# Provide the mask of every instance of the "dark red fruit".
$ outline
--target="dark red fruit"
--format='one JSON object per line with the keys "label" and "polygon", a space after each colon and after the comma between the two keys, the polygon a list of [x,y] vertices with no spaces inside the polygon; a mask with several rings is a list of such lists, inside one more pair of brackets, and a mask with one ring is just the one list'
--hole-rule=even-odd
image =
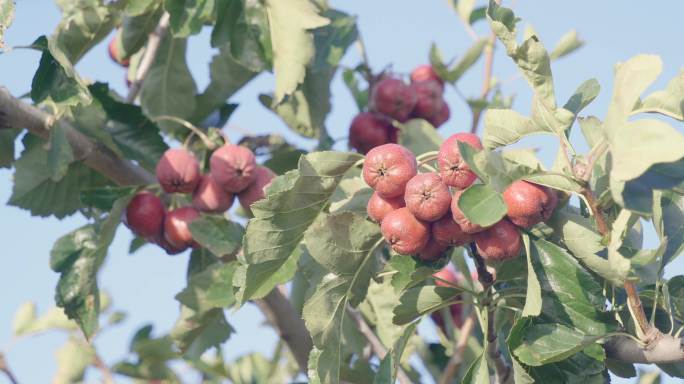
{"label": "dark red fruit", "polygon": [[437,242],[434,238],[434,236],[431,236],[424,248],[419,252],[418,256],[421,260],[426,261],[433,261],[437,259],[444,254],[448,247],[447,245]]}
{"label": "dark red fruit", "polygon": [[403,197],[403,196],[385,199],[376,192],[374,192],[367,203],[367,212],[369,217],[374,221],[378,223],[381,223],[385,216],[395,210],[406,206]]}
{"label": "dark red fruit", "polygon": [[442,87],[444,83],[443,81],[436,72],[431,65],[425,64],[417,67],[412,71],[410,76],[411,82],[434,81],[438,82]]}
{"label": "dark red fruit", "polygon": [[438,82],[434,81],[423,81],[411,83],[411,86],[416,94],[417,98],[416,104],[412,112],[413,117],[421,118],[426,120],[430,119],[438,113],[444,104],[442,96],[443,87]]}
{"label": "dark red fruit", "polygon": [[379,81],[374,87],[371,93],[371,103],[372,109],[376,111],[391,117],[401,122],[407,121],[416,103],[417,98],[413,89],[402,81],[402,80],[390,77],[386,77]]}
{"label": "dark red fruit", "polygon": [[[463,279],[462,277],[454,272],[450,265],[448,265],[432,276],[458,285]],[[463,322],[462,313],[463,308],[461,303],[457,303],[449,306],[449,310],[455,327],[460,328]],[[442,315],[442,309],[431,313],[431,318],[440,329],[446,334],[446,329],[443,316]],[[452,287],[452,286],[440,280],[435,279],[435,285],[443,287]]]}
{"label": "dark red fruit", "polygon": [[277,175],[268,168],[263,166],[257,166],[255,172],[255,179],[253,183],[238,195],[239,202],[244,209],[251,211],[250,207],[255,202],[264,198],[265,194],[264,190],[269,186],[272,181]]}
{"label": "dark red fruit", "polygon": [[189,247],[185,245],[181,247],[177,247],[173,245],[172,245],[163,235],[158,237],[155,241],[155,243],[163,249],[169,255],[175,255],[183,252]]}
{"label": "dark red fruit", "polygon": [[442,181],[439,175],[433,172],[416,175],[406,183],[404,198],[407,207],[412,214],[417,218],[424,221],[436,221],[445,215],[449,210],[451,203],[451,195],[448,188]]}
{"label": "dark red fruit", "polygon": [[438,286],[447,287],[452,286],[443,281],[447,281],[452,283],[457,284],[461,279],[456,273],[450,265],[447,265],[439,271],[432,275],[436,278],[434,283]]}
{"label": "dark red fruit", "polygon": [[155,195],[147,191],[143,191],[136,194],[127,205],[125,216],[125,223],[135,234],[146,239],[152,239],[158,237],[162,232],[163,225],[165,214],[165,207],[159,198]]}
{"label": "dark red fruit", "polygon": [[193,207],[200,211],[204,212],[217,213],[224,212],[230,208],[234,199],[234,195],[223,190],[210,174],[201,176],[199,184],[193,194],[193,198],[192,203]]}
{"label": "dark red fruit", "polygon": [[164,234],[165,238],[172,247],[176,249],[181,249],[196,245],[193,239],[189,226],[189,224],[200,216],[200,214],[194,207],[186,206],[187,207],[178,208],[167,213],[164,223]]}
{"label": "dark red fruit", "polygon": [[246,147],[230,144],[225,144],[214,152],[210,159],[210,164],[211,172],[214,178],[223,189],[228,192],[235,193],[241,192],[245,189],[254,181],[256,176],[255,171],[257,165],[255,157],[252,151]]}
{"label": "dark red fruit", "polygon": [[463,142],[468,144],[472,147],[479,150],[483,148],[479,138],[475,134],[467,133],[458,133],[449,137],[441,146],[438,155],[438,163],[441,177],[444,183],[450,186],[460,189],[464,189],[472,185],[477,178],[476,174],[472,172],[467,164],[462,158],[459,151],[458,142]]}
{"label": "dark red fruit", "polygon": [[451,212],[453,220],[461,227],[462,231],[468,234],[472,234],[483,231],[485,229],[479,225],[471,222],[467,219],[459,207],[458,202],[464,190],[460,190],[456,191],[452,197],[451,208]]}
{"label": "dark red fruit", "polygon": [[365,154],[373,148],[391,142],[392,136],[396,128],[393,127],[391,121],[382,115],[368,112],[361,112],[352,121],[349,132],[349,143],[351,147],[355,149],[360,153]]}
{"label": "dark red fruit", "polygon": [[507,219],[503,219],[491,227],[484,231],[475,234],[474,237],[478,252],[485,260],[494,261],[505,261],[517,257],[520,252],[522,244],[521,236],[518,228]]}
{"label": "dark red fruit", "polygon": [[535,184],[522,180],[518,180],[509,185],[503,193],[503,198],[507,206],[507,211],[508,217],[514,224],[525,228],[529,228],[542,221],[548,220],[551,216],[558,202],[557,195],[547,187]]}
{"label": "dark red fruit", "polygon": [[366,183],[384,198],[390,198],[404,195],[406,183],[417,174],[417,162],[415,156],[407,149],[400,145],[390,143],[374,148],[367,153],[363,168],[363,176]]}
{"label": "dark red fruit", "polygon": [[193,154],[184,149],[169,149],[164,154],[159,161],[156,168],[156,175],[159,182],[163,189],[168,193],[192,193],[199,183],[200,177],[199,163]]}
{"label": "dark red fruit", "polygon": [[406,207],[391,212],[386,215],[381,225],[381,231],[385,239],[397,253],[404,255],[416,254],[425,247],[429,239],[430,233],[428,224],[415,218]]}
{"label": "dark red fruit", "polygon": [[124,67],[128,67],[130,63],[130,59],[124,59],[120,56],[119,51],[119,44],[115,36],[110,42],[108,46],[108,52],[111,59],[118,64]]}
{"label": "dark red fruit", "polygon": [[433,239],[437,242],[449,246],[462,246],[472,241],[471,235],[463,231],[459,224],[454,221],[451,214],[447,214],[440,219],[432,224],[431,230]]}
{"label": "dark red fruit", "polygon": [[450,117],[450,109],[448,105],[445,101],[442,101],[441,106],[436,114],[427,120],[434,128],[438,128],[448,121]]}

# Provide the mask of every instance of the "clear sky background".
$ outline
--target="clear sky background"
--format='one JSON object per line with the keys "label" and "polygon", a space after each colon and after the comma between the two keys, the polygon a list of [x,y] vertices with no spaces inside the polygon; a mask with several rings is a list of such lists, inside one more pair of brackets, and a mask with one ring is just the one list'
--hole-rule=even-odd
{"label": "clear sky background", "polygon": [[[582,113],[604,116],[611,94],[613,65],[640,53],[660,54],[664,62],[663,74],[649,91],[661,88],[678,72],[684,58],[682,48],[684,2],[674,1],[627,2],[586,0],[569,2],[520,0],[514,6],[517,15],[533,26],[549,50],[564,33],[575,28],[587,44],[577,52],[553,64],[557,99],[562,104],[585,79],[597,78],[602,87],[599,98]],[[100,287],[112,295],[115,308],[129,313],[126,322],[98,337],[96,347],[106,362],[111,365],[126,355],[131,334],[144,324],[153,323],[157,335],[169,331],[178,317],[178,304],[172,297],[184,287],[187,254],[170,257],[158,248],[149,246],[130,256],[126,253],[132,236],[122,225],[99,275]],[[331,0],[333,6],[357,16],[373,69],[378,70],[392,63],[396,72],[407,73],[415,66],[427,62],[430,43],[436,42],[446,59],[462,54],[472,43],[446,0],[399,0],[347,1]],[[59,276],[48,267],[49,252],[56,238],[84,224],[84,219],[76,215],[61,221],[31,217],[27,211],[0,204],[0,266],[0,349],[10,340],[12,318],[19,305],[27,301],[34,301],[41,312],[54,305],[54,289]],[[303,147],[310,148],[315,144],[289,132],[281,121],[258,102],[257,94],[273,90],[274,78],[266,73],[240,91],[231,101],[240,103],[225,132],[233,138],[241,137],[234,126],[255,134],[277,132]],[[51,333],[15,343],[6,357],[21,383],[48,383],[56,369],[54,352],[65,340],[65,334]],[[39,35],[52,33],[60,18],[58,8],[50,0],[18,0],[15,22],[5,34],[8,47],[30,44]],[[276,338],[275,333],[263,323],[263,318],[253,305],[247,305],[237,313],[229,313],[228,318],[237,331],[224,347],[228,359],[254,351],[271,354]],[[0,83],[17,96],[28,92],[40,53],[30,50],[15,50],[0,55]],[[125,93],[124,71],[108,59],[106,44],[102,43],[91,51],[76,67],[84,78],[107,82],[118,92]],[[500,48],[496,51],[494,73],[504,84],[504,94],[516,94],[514,109],[528,114],[531,92],[523,79],[508,81],[518,73],[511,61]],[[333,110],[327,121],[331,137],[346,137],[349,123],[357,110],[338,74],[333,85]],[[190,40],[188,60],[200,90],[208,84],[208,62],[213,53],[209,43],[209,30]],[[446,96],[452,111],[451,120],[439,130],[444,137],[468,129],[471,121],[469,110],[453,89],[449,87]],[[481,60],[457,86],[467,97],[479,94],[482,78]],[[541,148],[540,156],[547,164],[552,161],[557,147],[554,138],[533,138],[522,141],[518,146]],[[0,173],[0,201],[6,202],[11,194],[12,172],[2,169]],[[670,268],[667,277],[684,272],[684,264],[680,258]],[[359,61],[358,51],[352,49],[343,62],[352,67]],[[657,243],[653,234],[647,232],[646,243],[651,246]],[[475,29],[483,36],[486,32],[486,23],[481,22]],[[91,371],[88,382],[95,382],[97,375]],[[420,328],[430,336],[427,325]],[[0,384],[8,381],[0,374]]]}

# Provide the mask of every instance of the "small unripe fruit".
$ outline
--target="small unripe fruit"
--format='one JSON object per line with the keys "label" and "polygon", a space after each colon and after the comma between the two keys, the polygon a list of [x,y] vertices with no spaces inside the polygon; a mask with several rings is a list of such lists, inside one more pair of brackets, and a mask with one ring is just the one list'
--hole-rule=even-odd
{"label": "small unripe fruit", "polygon": [[456,191],[452,197],[451,208],[451,215],[453,220],[459,225],[463,232],[468,234],[472,234],[483,231],[485,228],[468,220],[463,213],[458,205],[458,202],[464,190]]}
{"label": "small unripe fruit", "polygon": [[255,179],[256,160],[252,151],[246,147],[230,144],[225,144],[214,152],[210,159],[210,166],[212,175],[217,182],[226,192],[237,193],[241,192],[249,186]]}
{"label": "small unripe fruit", "polygon": [[188,206],[184,207],[178,208],[167,213],[164,223],[164,236],[171,246],[177,249],[185,248],[196,245],[193,239],[189,226],[189,224],[200,216],[199,212],[195,208]]}
{"label": "small unripe fruit", "polygon": [[434,172],[415,175],[406,185],[404,199],[407,207],[416,218],[425,221],[436,221],[445,215],[449,210],[451,203],[451,195],[448,188],[442,181],[438,174]]}
{"label": "small unripe fruit", "polygon": [[475,242],[479,253],[485,260],[492,261],[505,261],[517,257],[520,252],[522,244],[521,236],[518,228],[505,218],[486,230],[478,233],[474,235]]}
{"label": "small unripe fruit", "polygon": [[199,184],[193,194],[193,198],[192,203],[193,207],[202,212],[219,213],[227,211],[231,206],[234,199],[234,195],[223,190],[210,174],[201,176]]}
{"label": "small unripe fruit", "polygon": [[367,206],[367,213],[370,218],[377,223],[381,223],[385,216],[395,210],[406,206],[402,196],[391,198],[383,198],[376,192],[374,192],[369,199]]}
{"label": "small unripe fruit", "polygon": [[542,221],[548,220],[551,216],[558,202],[557,195],[547,187],[535,184],[522,180],[518,180],[509,185],[503,193],[503,198],[507,206],[507,215],[511,222],[521,227],[529,228]]}
{"label": "small unripe fruit", "polygon": [[384,198],[390,198],[404,195],[406,183],[417,174],[417,162],[415,157],[409,150],[402,146],[397,144],[386,144],[381,146],[373,148],[366,156],[363,167],[363,176],[366,183]]}
{"label": "small unripe fruit", "polygon": [[419,252],[418,256],[421,260],[426,261],[433,261],[437,259],[444,254],[448,247],[447,245],[440,243],[435,240],[433,235],[428,241],[424,248]]}
{"label": "small unripe fruit", "polygon": [[200,174],[199,163],[192,153],[184,149],[169,149],[164,154],[159,161],[156,168],[156,175],[159,182],[163,189],[168,193],[192,193],[198,185],[200,178]]}
{"label": "small unripe fruit", "polygon": [[412,116],[428,120],[437,114],[444,104],[442,97],[442,93],[443,89],[439,83],[435,81],[422,81],[412,83],[411,86],[416,94],[417,98],[416,104],[412,112]]}
{"label": "small unripe fruit", "polygon": [[264,198],[265,194],[264,190],[270,185],[272,181],[277,175],[268,168],[263,166],[257,166],[255,172],[255,179],[253,183],[238,195],[239,202],[244,209],[251,212],[251,205],[255,202]]}
{"label": "small unripe fruit", "polygon": [[458,142],[463,142],[468,144],[472,147],[479,150],[483,148],[479,138],[475,134],[467,133],[458,133],[449,137],[441,146],[438,155],[438,163],[441,177],[446,185],[460,189],[464,189],[472,185],[477,178],[476,174],[472,172],[467,163],[462,159],[459,148]]}
{"label": "small unripe fruit", "polygon": [[402,80],[390,77],[386,77],[381,80],[374,86],[370,96],[372,109],[376,111],[389,116],[401,122],[407,121],[416,103],[417,99],[416,95],[413,89],[403,82]]}
{"label": "small unripe fruit", "polygon": [[463,231],[459,224],[455,222],[450,214],[446,214],[444,217],[433,223],[431,230],[433,239],[437,242],[449,246],[462,246],[472,241],[471,235]]}
{"label": "small unripe fruit", "polygon": [[391,121],[384,116],[379,114],[367,112],[361,112],[352,121],[349,132],[349,143],[351,147],[355,149],[360,153],[365,154],[373,148],[390,142],[391,136],[395,129],[392,125]]}
{"label": "small unripe fruit", "polygon": [[411,72],[410,76],[411,82],[434,81],[438,82],[442,88],[444,83],[443,81],[436,72],[431,65],[425,64],[417,67]]}
{"label": "small unripe fruit", "polygon": [[130,201],[127,206],[125,216],[125,223],[135,234],[148,240],[158,237],[162,232],[163,225],[165,214],[165,208],[160,199],[155,195],[147,191],[143,191],[136,194]]}
{"label": "small unripe fruit", "polygon": [[438,128],[448,121],[450,117],[450,109],[448,105],[445,101],[442,101],[441,105],[438,112],[435,115],[428,119],[428,121],[434,128]]}
{"label": "small unripe fruit", "polygon": [[415,254],[425,247],[429,239],[430,233],[428,224],[415,218],[406,207],[395,210],[386,215],[381,225],[381,231],[386,241],[389,243],[393,250],[402,255],[408,255]]}
{"label": "small unripe fruit", "polygon": [[115,36],[110,42],[108,46],[108,52],[111,59],[118,64],[124,67],[128,67],[130,63],[130,59],[124,59],[120,56],[118,42]]}

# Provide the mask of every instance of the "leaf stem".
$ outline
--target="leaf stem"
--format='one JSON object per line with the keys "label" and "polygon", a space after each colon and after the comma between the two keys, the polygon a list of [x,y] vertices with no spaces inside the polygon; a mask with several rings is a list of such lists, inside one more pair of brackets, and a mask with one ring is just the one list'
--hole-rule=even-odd
{"label": "leaf stem", "polygon": [[151,119],[156,122],[163,121],[172,121],[178,123],[186,128],[191,131],[191,135],[197,135],[202,141],[207,148],[211,150],[216,149],[216,146],[203,131],[191,123],[187,121],[177,117],[169,115],[161,115]]}

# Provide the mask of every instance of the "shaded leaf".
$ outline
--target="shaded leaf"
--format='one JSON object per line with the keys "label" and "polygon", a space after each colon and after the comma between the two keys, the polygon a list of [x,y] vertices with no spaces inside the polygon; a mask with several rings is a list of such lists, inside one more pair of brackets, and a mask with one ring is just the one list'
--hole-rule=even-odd
{"label": "shaded leaf", "polygon": [[198,360],[205,351],[212,347],[218,347],[230,337],[234,330],[227,321],[224,314],[223,309],[217,308],[211,309],[206,312],[196,312],[182,305],[180,318],[171,332],[171,337],[175,340],[179,347],[185,358],[191,360]]}
{"label": "shaded leaf", "polygon": [[176,299],[185,306],[195,311],[202,313],[207,312],[214,308],[226,308],[232,305],[235,301],[232,284],[234,270],[237,266],[237,262],[225,263],[217,263],[200,272],[194,274],[189,278],[187,287],[176,295]]}
{"label": "shaded leaf", "polygon": [[99,188],[93,188],[85,189],[80,192],[80,198],[85,206],[94,207],[106,211],[111,210],[116,200],[125,196],[130,195],[136,192],[137,187],[120,187],[106,186]]}
{"label": "shaded leaf", "polygon": [[394,344],[392,348],[388,350],[387,355],[381,360],[379,368],[373,383],[375,384],[394,383],[396,379],[398,368],[403,354],[409,340],[416,330],[417,324],[413,323],[405,327],[404,331]]}
{"label": "shaded leaf", "polygon": [[654,202],[655,206],[653,210],[654,214],[653,219],[654,225],[661,242],[668,243],[662,255],[660,271],[684,251],[684,196],[670,192],[663,193],[658,193]]}
{"label": "shaded leaf", "polygon": [[22,131],[18,129],[6,129],[0,129],[0,168],[10,168],[14,162],[15,150],[15,146],[14,144],[17,137]]}
{"label": "shaded leaf", "polygon": [[66,136],[64,129],[61,125],[55,125],[50,131],[49,144],[48,142],[49,148],[47,155],[47,167],[51,175],[50,179],[54,182],[59,182],[66,174],[70,165],[74,160],[74,155],[70,144]]}
{"label": "shaded leaf", "polygon": [[437,151],[444,140],[437,132],[435,128],[431,126],[428,122],[422,119],[412,119],[400,125],[399,143],[412,151],[416,156],[431,151]]}
{"label": "shaded leaf", "polygon": [[467,373],[463,380],[463,384],[489,384],[490,382],[488,363],[486,355],[484,351],[483,354],[476,358],[468,369]]}
{"label": "shaded leaf", "polygon": [[542,305],[542,297],[540,284],[532,262],[532,256],[530,240],[529,236],[527,234],[523,234],[523,238],[527,262],[527,287],[525,301],[525,305],[522,312],[522,316],[537,316],[541,313]]}
{"label": "shaded leaf", "polygon": [[164,7],[170,16],[169,25],[174,37],[184,38],[199,33],[203,25],[207,22],[212,20],[214,16],[215,6],[215,0],[164,0]]}
{"label": "shaded leaf", "polygon": [[600,91],[600,85],[596,79],[589,79],[581,84],[563,107],[576,115],[596,98]]}
{"label": "shaded leaf", "polygon": [[522,363],[533,366],[538,366],[563,360],[581,351],[603,337],[603,335],[595,336],[587,335],[580,331],[560,324],[538,324],[526,328],[524,337],[521,345],[514,350],[515,354]]}
{"label": "shaded leaf", "polygon": [[195,241],[218,257],[236,254],[240,249],[244,232],[244,228],[238,224],[227,220],[225,217],[217,215],[204,215],[190,223],[189,227]]}
{"label": "shaded leaf", "polygon": [[461,292],[460,290],[452,287],[445,287],[431,285],[427,286],[420,286],[408,289],[401,295],[399,303],[394,309],[394,316],[393,320],[394,324],[402,325],[410,322],[421,316],[435,311],[441,308],[446,307],[455,300]]}
{"label": "shaded leaf", "polygon": [[154,31],[163,12],[163,8],[153,6],[148,10],[138,15],[129,17],[125,17],[121,26],[120,33],[116,37],[121,39],[119,47],[121,50],[119,54],[124,58],[128,58],[142,49],[146,43],[150,33]]}
{"label": "shaded leaf", "polygon": [[507,208],[502,195],[487,184],[476,184],[465,190],[461,195],[458,201],[458,206],[468,220],[473,223],[486,227],[493,225],[502,219],[507,214]]}

